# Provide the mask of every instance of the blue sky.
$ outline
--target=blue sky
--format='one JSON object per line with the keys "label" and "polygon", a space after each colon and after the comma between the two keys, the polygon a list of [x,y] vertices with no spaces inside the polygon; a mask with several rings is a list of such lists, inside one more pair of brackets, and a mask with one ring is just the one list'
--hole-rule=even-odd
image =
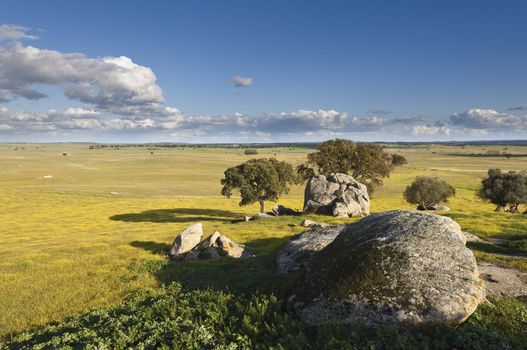
{"label": "blue sky", "polygon": [[527,139],[527,28],[525,22],[527,3],[520,1],[193,1],[18,1],[3,0],[0,15],[0,141],[90,141],[119,142],[168,141],[181,142],[317,141],[337,137],[365,140],[407,141],[418,140]]}

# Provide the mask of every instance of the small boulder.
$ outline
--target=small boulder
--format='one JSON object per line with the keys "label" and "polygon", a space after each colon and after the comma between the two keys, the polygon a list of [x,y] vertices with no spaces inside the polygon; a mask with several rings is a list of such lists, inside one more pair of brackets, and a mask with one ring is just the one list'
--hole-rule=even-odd
{"label": "small boulder", "polygon": [[304,198],[304,211],[341,217],[349,217],[367,215],[369,214],[370,204],[366,186],[347,174],[337,173],[327,176],[321,175],[312,177],[308,182],[306,186]]}
{"label": "small boulder", "polygon": [[277,216],[292,216],[299,215],[299,212],[296,211],[290,208],[288,208],[282,205],[277,205],[273,207],[272,212]]}
{"label": "small boulder", "polygon": [[217,240],[218,251],[221,256],[228,256],[234,258],[238,258],[243,257],[249,255],[244,245],[238,244],[222,234]]}
{"label": "small boulder", "polygon": [[267,213],[259,213],[257,214],[256,214],[250,218],[251,221],[256,220],[267,219],[271,218],[275,218],[275,215],[271,215]]}
{"label": "small boulder", "polygon": [[318,224],[314,221],[308,219],[304,219],[303,221],[302,219],[301,226],[306,227],[308,227],[313,226]]}
{"label": "small boulder", "polygon": [[215,232],[196,245],[193,249],[193,250],[202,251],[210,247],[218,247],[217,242],[218,238],[220,238],[221,234],[219,231],[215,231]]}
{"label": "small boulder", "polygon": [[246,257],[251,255],[244,245],[235,242],[223,235],[218,231],[216,231],[202,241],[195,244],[191,250],[185,253],[180,253],[176,255],[171,254],[175,259],[186,261],[216,259],[222,257],[226,257],[237,258]]}
{"label": "small boulder", "polygon": [[203,234],[202,223],[197,223],[188,227],[179,233],[176,237],[170,250],[169,254],[172,258],[177,259],[182,258],[184,254],[192,250],[200,241]]}

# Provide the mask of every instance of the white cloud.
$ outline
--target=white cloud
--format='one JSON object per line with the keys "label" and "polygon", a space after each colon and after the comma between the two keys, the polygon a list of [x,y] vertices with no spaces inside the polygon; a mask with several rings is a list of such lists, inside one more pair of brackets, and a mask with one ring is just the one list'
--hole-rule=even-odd
{"label": "white cloud", "polygon": [[429,125],[414,125],[412,128],[412,134],[418,136],[423,136],[444,135],[450,135],[451,133],[451,129],[446,125],[441,126]]}
{"label": "white cloud", "polygon": [[248,77],[236,76],[233,77],[233,82],[236,87],[248,87],[252,86],[253,82],[253,79]]}
{"label": "white cloud", "polygon": [[136,64],[129,58],[124,56],[116,57],[89,58],[82,54],[76,53],[62,53],[57,51],[41,49],[30,46],[25,46],[19,43],[14,43],[0,48],[0,100],[7,101],[17,97],[23,97],[29,99],[39,99],[47,96],[36,89],[37,85],[48,85],[63,86],[66,97],[94,106],[97,110],[124,115],[134,115],[157,114],[162,113],[164,100],[161,88],[156,83],[156,76],[150,68]]}
{"label": "white cloud", "polygon": [[63,128],[80,129],[96,129],[101,128],[101,124],[99,120],[95,119],[70,119],[72,120],[67,120],[63,122],[63,123],[59,125]]}
{"label": "white cloud", "polygon": [[27,33],[31,30],[30,29],[22,26],[9,24],[2,24],[0,27],[0,41],[5,40],[17,40],[26,39],[33,40],[38,39],[38,37]]}
{"label": "white cloud", "polygon": [[0,124],[0,131],[7,130],[11,130],[12,128],[13,127],[7,124]]}
{"label": "white cloud", "polygon": [[100,112],[96,111],[93,109],[81,107],[69,107],[71,108],[67,108],[64,112],[64,115],[71,117],[80,117],[93,116],[97,116],[101,114]]}
{"label": "white cloud", "polygon": [[453,125],[465,127],[469,129],[486,129],[490,130],[507,129],[509,130],[514,129],[520,129],[524,130],[527,129],[527,116],[517,116],[512,114],[500,113],[495,110],[489,109],[476,109],[470,109],[464,112],[451,115],[450,120]]}

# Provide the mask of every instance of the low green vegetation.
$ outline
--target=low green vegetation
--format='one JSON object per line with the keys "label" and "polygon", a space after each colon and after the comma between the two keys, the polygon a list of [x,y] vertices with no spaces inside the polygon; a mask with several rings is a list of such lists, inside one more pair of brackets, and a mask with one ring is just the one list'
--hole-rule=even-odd
{"label": "low green vegetation", "polygon": [[482,349],[525,349],[527,345],[527,311],[525,302],[503,299],[494,299],[492,305],[483,305],[467,322],[457,329],[441,326],[407,329],[390,326],[369,327],[364,325],[309,327],[293,317],[287,310],[287,304],[274,295],[260,294],[237,294],[230,292],[209,290],[185,291],[181,284],[173,283],[155,292],[142,291],[136,293],[120,306],[75,317],[57,325],[49,325],[36,331],[22,333],[0,346],[0,349],[131,349],[300,349]]}

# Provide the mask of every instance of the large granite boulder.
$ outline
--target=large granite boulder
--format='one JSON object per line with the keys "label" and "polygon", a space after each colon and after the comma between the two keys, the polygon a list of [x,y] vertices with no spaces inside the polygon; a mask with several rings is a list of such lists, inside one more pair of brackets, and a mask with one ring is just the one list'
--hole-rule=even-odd
{"label": "large granite boulder", "polygon": [[327,176],[321,175],[312,177],[308,182],[306,186],[304,198],[304,211],[336,216],[343,217],[349,217],[369,214],[370,204],[367,188],[364,184],[358,182],[352,177],[346,174],[337,173]]}
{"label": "large granite boulder", "polygon": [[200,241],[203,234],[203,229],[201,223],[196,223],[179,232],[174,241],[170,250],[169,254],[172,258],[177,259],[183,258],[183,255],[192,250]]}
{"label": "large granite boulder", "polygon": [[277,254],[277,268],[279,272],[300,271],[301,275],[292,301],[299,316],[310,324],[348,324],[358,321],[369,323],[393,323],[411,325],[434,323],[453,325],[463,322],[477,307],[484,298],[484,282],[480,279],[475,259],[471,251],[465,247],[465,238],[458,224],[449,218],[421,212],[400,210],[386,212],[368,217],[351,224],[310,230],[290,242]]}

